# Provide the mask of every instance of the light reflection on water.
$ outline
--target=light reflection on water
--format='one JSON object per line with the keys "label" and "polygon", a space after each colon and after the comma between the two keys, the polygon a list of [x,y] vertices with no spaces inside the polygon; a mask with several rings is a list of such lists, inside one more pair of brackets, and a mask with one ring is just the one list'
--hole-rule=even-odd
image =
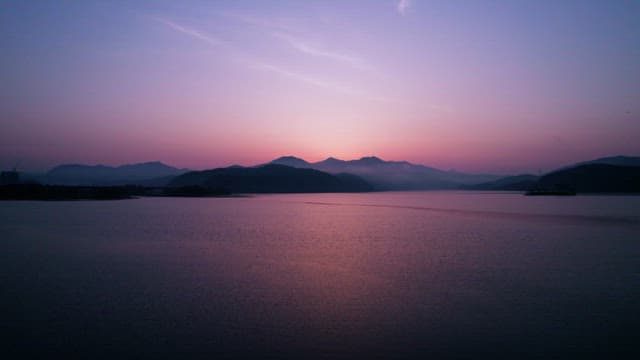
{"label": "light reflection on water", "polygon": [[357,355],[420,357],[430,354],[452,358],[475,355],[541,356],[550,353],[632,351],[639,311],[640,231],[638,224],[640,197],[604,196],[561,198],[529,198],[522,195],[455,192],[267,195],[250,198],[182,199],[153,198],[108,202],[0,202],[0,229],[3,233],[0,281],[5,286],[5,328],[15,335],[9,342],[34,350],[89,350],[151,353],[210,352],[239,355],[275,354],[311,357],[349,357]]}

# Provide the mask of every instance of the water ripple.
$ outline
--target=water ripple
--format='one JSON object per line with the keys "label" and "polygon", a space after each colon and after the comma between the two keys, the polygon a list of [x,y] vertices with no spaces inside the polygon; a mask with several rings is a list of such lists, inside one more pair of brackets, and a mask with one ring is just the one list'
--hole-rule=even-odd
{"label": "water ripple", "polygon": [[640,218],[628,216],[579,215],[573,214],[543,214],[510,212],[483,210],[475,210],[455,209],[428,207],[400,205],[367,204],[359,203],[312,202],[311,202],[305,202],[305,204],[325,206],[346,206],[365,207],[388,208],[407,209],[463,216],[498,218],[531,221],[540,221],[562,223],[575,223],[579,224],[586,223],[592,224],[636,226],[640,225]]}

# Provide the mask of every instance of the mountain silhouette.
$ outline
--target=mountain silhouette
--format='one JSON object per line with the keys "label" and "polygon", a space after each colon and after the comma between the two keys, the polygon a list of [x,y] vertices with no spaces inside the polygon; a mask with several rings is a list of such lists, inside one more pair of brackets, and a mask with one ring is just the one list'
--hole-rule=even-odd
{"label": "mountain silhouette", "polygon": [[626,156],[611,156],[580,162],[562,167],[539,177],[534,175],[526,174],[514,176],[508,176],[489,182],[461,186],[460,188],[466,190],[493,190],[522,191],[534,190],[543,191],[595,192],[638,192],[640,179],[634,175],[640,168],[640,157]]}
{"label": "mountain silhouette", "polygon": [[313,169],[306,169],[276,164],[269,164],[255,167],[231,167],[200,171],[192,171],[176,177],[169,183],[170,187],[200,186],[210,189],[219,189],[233,193],[301,193],[324,192],[361,192],[372,191],[373,187],[358,176],[347,174],[331,174]]}
{"label": "mountain silhouette", "polygon": [[305,168],[311,168],[334,174],[347,173],[357,175],[373,185],[376,190],[419,190],[442,189],[453,189],[465,184],[472,184],[496,180],[500,176],[481,174],[470,174],[453,171],[445,171],[431,167],[413,164],[405,161],[386,161],[374,156],[363,157],[356,160],[342,160],[331,157],[315,163],[311,163],[296,157],[288,156],[274,160],[270,163]]}
{"label": "mountain silhouette", "polygon": [[578,163],[563,168],[575,167],[575,166],[591,164],[600,164],[620,166],[640,166],[640,157],[626,156],[613,156],[609,157],[605,157]]}
{"label": "mountain silhouette", "polygon": [[552,172],[543,176],[536,182],[535,187],[539,189],[568,189],[580,193],[627,193],[640,192],[640,166],[620,166],[597,163],[584,164]]}
{"label": "mountain silhouette", "polygon": [[476,190],[499,191],[526,191],[532,188],[539,178],[538,176],[527,174],[520,175],[503,177],[494,181],[477,184],[465,185],[461,186],[461,189],[468,190]]}
{"label": "mountain silhouette", "polygon": [[151,186],[160,186],[164,185],[170,181],[172,177],[187,172],[187,169],[180,169],[166,165],[159,161],[134,164],[129,164],[116,167],[97,165],[66,164],[57,166],[36,180],[45,184],[62,185],[77,185],[108,186],[129,184]]}
{"label": "mountain silhouette", "polygon": [[[108,186],[135,185],[148,187],[181,186],[208,186],[207,193],[229,192],[231,188],[235,192],[302,192],[447,189],[525,191],[535,187],[555,186],[559,184],[568,184],[583,192],[619,192],[636,191],[634,186],[629,184],[629,178],[635,170],[617,168],[640,167],[640,157],[628,156],[612,156],[576,163],[553,171],[539,178],[533,175],[502,176],[447,171],[403,161],[386,161],[375,156],[369,156],[353,160],[343,160],[332,157],[312,163],[294,156],[283,156],[265,164],[252,167],[235,166],[205,171],[192,171],[168,166],[158,161],[124,165],[116,167],[100,165],[67,164],[57,166],[44,174],[20,174],[20,183],[37,183],[53,185],[88,186]],[[267,181],[262,185],[250,184],[250,176],[255,176],[258,181]],[[278,165],[299,170],[308,170],[303,173],[270,166]],[[216,184],[223,185],[227,188],[216,189],[212,188]],[[612,171],[610,178],[605,175],[606,168]],[[604,165],[609,167],[583,167],[589,165]],[[191,188],[182,192],[199,193]],[[233,178],[239,185],[231,184]]]}
{"label": "mountain silhouette", "polygon": [[330,157],[322,161],[313,164],[316,166],[319,167],[325,167],[338,166],[346,163],[346,161],[337,159],[332,157]]}
{"label": "mountain silhouette", "polygon": [[272,161],[271,163],[276,164],[299,168],[310,168],[312,164],[310,164],[304,160],[303,159],[292,156],[284,156],[279,158]]}

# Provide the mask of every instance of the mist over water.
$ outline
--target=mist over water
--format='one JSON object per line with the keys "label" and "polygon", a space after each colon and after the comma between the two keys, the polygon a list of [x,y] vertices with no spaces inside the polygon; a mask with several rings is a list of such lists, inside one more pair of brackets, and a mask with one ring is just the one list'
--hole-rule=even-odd
{"label": "mist over water", "polygon": [[513,193],[425,192],[392,193],[263,195],[247,198],[147,198],[125,201],[93,202],[0,202],[0,282],[2,290],[2,329],[8,349],[16,353],[58,352],[166,356],[209,354],[233,357],[272,355],[297,358],[351,358],[355,356],[413,358],[474,358],[483,357],[538,358],[637,354],[637,326],[640,313],[640,196],[527,197]]}

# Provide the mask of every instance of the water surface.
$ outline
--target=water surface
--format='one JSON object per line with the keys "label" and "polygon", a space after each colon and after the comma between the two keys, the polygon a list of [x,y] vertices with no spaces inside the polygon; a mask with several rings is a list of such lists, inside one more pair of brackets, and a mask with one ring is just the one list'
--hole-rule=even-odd
{"label": "water surface", "polygon": [[57,352],[168,356],[205,354],[234,357],[349,358],[356,356],[408,358],[550,357],[624,355],[636,354],[640,308],[640,196],[527,197],[513,193],[448,192],[404,192],[398,193],[263,195],[247,198],[215,198],[203,199],[157,198],[96,202],[0,202],[0,283],[2,291],[2,323],[5,347],[16,353]]}

